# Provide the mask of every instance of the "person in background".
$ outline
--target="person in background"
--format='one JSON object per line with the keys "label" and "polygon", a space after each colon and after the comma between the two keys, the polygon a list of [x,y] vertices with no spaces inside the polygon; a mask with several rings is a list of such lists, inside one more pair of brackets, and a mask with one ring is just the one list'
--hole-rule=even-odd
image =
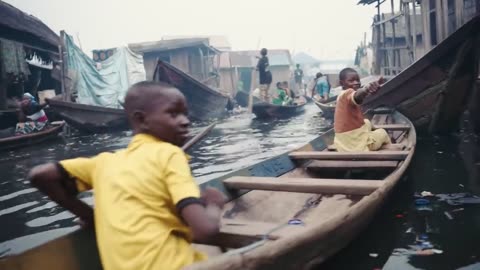
{"label": "person in background", "polygon": [[287,81],[283,81],[285,82],[282,82],[282,87],[286,92],[291,99],[294,99],[295,98],[295,94],[292,89],[289,88],[289,85]]}
{"label": "person in background", "polygon": [[28,93],[22,95],[22,99],[18,104],[20,109],[18,114],[19,122],[16,126],[15,133],[17,135],[22,135],[40,131],[44,129],[48,124],[48,119],[43,109],[48,104],[38,104],[34,96]]}
{"label": "person in background", "polygon": [[315,98],[316,100],[320,102],[325,102],[329,97],[330,87],[329,89],[329,84],[325,76],[320,72],[316,74],[314,92],[312,88],[312,98],[316,97]]}
{"label": "person in background", "polygon": [[294,72],[294,76],[296,87],[296,89],[294,90],[298,91],[299,94],[302,88],[303,77],[304,75],[303,71],[300,67],[300,64],[296,64],[296,68]]}
{"label": "person in background", "polygon": [[[144,81],[135,84],[128,90],[125,100],[125,110],[133,130],[134,135],[127,148],[113,153],[103,153],[91,158],[77,158],[41,165],[32,169],[28,176],[32,185],[48,195],[52,200],[78,216],[86,227],[94,225],[102,265],[104,270],[151,269],[180,269],[197,261],[206,259],[205,255],[193,249],[191,242],[205,243],[219,231],[219,220],[225,200],[224,195],[216,189],[208,188],[200,196],[200,191],[191,174],[186,155],[180,147],[184,144],[188,136],[189,121],[187,117],[186,99],[178,89],[161,82]],[[94,188],[94,210],[77,197],[78,192]]]}
{"label": "person in background", "polygon": [[276,84],[276,88],[274,96],[272,100],[272,103],[276,105],[289,105],[291,101],[287,92],[284,87],[284,84],[281,82],[277,82]]}
{"label": "person in background", "polygon": [[353,68],[344,68],[339,75],[340,83],[343,89],[337,98],[336,108],[334,118],[335,119],[334,126],[335,135],[334,140],[334,144],[338,151],[374,151],[380,149],[382,145],[391,143],[388,133],[383,129],[378,129],[372,130],[372,125],[369,120],[365,119],[361,109],[361,105],[365,98],[369,95],[375,94],[380,88],[380,84],[384,82],[382,78],[360,89],[360,79],[358,74]]}
{"label": "person in background", "polygon": [[269,69],[269,60],[267,54],[268,54],[268,50],[266,48],[262,48],[260,52],[261,56],[258,61],[256,68],[259,72],[259,78],[261,95],[261,99],[265,102],[269,103],[270,102],[269,91],[270,85],[272,82],[272,75]]}

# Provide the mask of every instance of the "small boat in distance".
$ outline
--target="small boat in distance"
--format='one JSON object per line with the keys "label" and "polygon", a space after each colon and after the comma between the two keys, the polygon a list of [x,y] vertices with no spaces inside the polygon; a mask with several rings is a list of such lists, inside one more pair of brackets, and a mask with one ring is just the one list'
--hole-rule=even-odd
{"label": "small boat in distance", "polygon": [[207,120],[213,118],[217,118],[225,115],[229,101],[229,97],[207,86],[169,63],[159,60],[155,69],[153,80],[165,82],[170,84],[179,89],[184,95],[186,97],[189,110],[189,116],[193,120]]}
{"label": "small boat in distance", "polygon": [[100,133],[124,130],[128,130],[129,128],[127,117],[123,109],[119,109],[90,105],[82,104],[60,100],[59,98],[54,98],[52,99],[46,99],[46,100],[53,112],[57,114],[59,118],[65,120],[68,124],[81,132],[90,133]]}
{"label": "small boat in distance", "polygon": [[306,99],[303,97],[298,97],[293,105],[278,105],[262,102],[254,103],[252,107],[252,111],[256,116],[258,118],[285,118],[294,116],[304,112],[304,107],[306,103]]}
{"label": "small boat in distance", "polygon": [[[63,127],[65,123],[62,120],[57,122],[53,122],[43,130],[40,131],[22,135],[15,135],[7,137],[0,138],[0,151],[9,150],[15,149],[27,146],[36,144],[43,141],[54,138],[61,132]],[[14,132],[14,129],[11,130]]]}
{"label": "small boat in distance", "polygon": [[333,119],[334,117],[337,96],[335,96],[328,98],[326,101],[322,102],[318,101],[316,98],[312,98],[312,99],[316,106],[320,108],[322,112],[322,116],[327,119]]}

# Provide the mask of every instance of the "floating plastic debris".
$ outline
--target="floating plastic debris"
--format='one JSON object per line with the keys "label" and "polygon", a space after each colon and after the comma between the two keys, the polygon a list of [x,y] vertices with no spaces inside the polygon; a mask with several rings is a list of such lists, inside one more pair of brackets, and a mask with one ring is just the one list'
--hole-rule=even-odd
{"label": "floating plastic debris", "polygon": [[378,254],[376,253],[370,253],[369,256],[374,258],[378,257]]}
{"label": "floating plastic debris", "polygon": [[304,225],[304,222],[302,220],[298,219],[292,219],[288,221],[288,224],[291,225]]}
{"label": "floating plastic debris", "polygon": [[428,191],[422,191],[421,194],[422,197],[427,197],[434,196],[434,194]]}
{"label": "floating plastic debris", "polygon": [[453,220],[453,216],[447,211],[444,211],[445,216],[450,220]]}
{"label": "floating plastic debris", "polygon": [[416,205],[426,205],[430,204],[430,201],[426,199],[416,199],[415,202]]}
{"label": "floating plastic debris", "polygon": [[455,212],[464,211],[464,208],[458,208],[451,210],[451,212]]}

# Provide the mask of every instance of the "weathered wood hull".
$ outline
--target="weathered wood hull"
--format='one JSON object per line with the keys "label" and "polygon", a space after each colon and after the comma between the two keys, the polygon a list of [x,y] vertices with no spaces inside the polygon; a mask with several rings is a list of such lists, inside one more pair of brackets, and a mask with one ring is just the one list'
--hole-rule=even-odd
{"label": "weathered wood hull", "polygon": [[159,60],[154,73],[154,80],[168,83],[176,87],[183,93],[187,100],[190,115],[188,116],[194,120],[207,120],[211,118],[217,118],[223,116],[226,112],[226,107],[230,98],[214,90],[198,81],[184,72],[169,64],[160,60]]}
{"label": "weathered wood hull", "polygon": [[304,108],[305,104],[284,106],[270,104],[261,102],[263,103],[258,103],[254,104],[252,108],[252,112],[256,115],[257,118],[285,118],[294,116],[304,112]]}
{"label": "weathered wood hull", "polygon": [[39,143],[56,137],[62,130],[64,123],[60,123],[62,124],[53,125],[49,127],[42,131],[29,134],[21,135],[14,136],[0,139],[0,151],[16,149],[27,146]]}
{"label": "weathered wood hull", "polygon": [[[203,183],[201,187],[213,186],[225,193],[231,201],[225,206],[220,235],[211,245],[233,248],[238,248],[225,253],[215,248],[220,254],[212,254],[209,260],[186,267],[191,270],[207,269],[211,270],[220,269],[310,269],[321,263],[344,247],[364,229],[389,195],[407,168],[414,153],[416,138],[415,130],[412,123],[397,112],[389,117],[396,123],[403,123],[412,128],[398,141],[407,149],[403,151],[403,159],[397,160],[391,171],[384,172],[379,180],[366,180],[375,183],[376,188],[362,195],[347,195],[327,193],[274,191],[267,189],[262,190],[232,189],[227,187],[229,181],[235,177],[267,177],[275,177],[277,183],[295,178],[309,178],[309,183],[330,180],[337,183],[352,180],[334,179],[318,179],[328,168],[309,171],[315,161],[294,159],[294,153],[328,153],[327,148],[333,141],[333,129],[293,152],[283,154],[248,167]],[[18,255],[0,259],[0,268],[15,270],[31,269],[34,265],[36,270],[83,269],[101,269],[93,235],[90,231],[81,230]],[[195,247],[204,251],[214,248],[201,245]],[[380,123],[381,116],[371,120],[375,124]],[[296,225],[289,222],[293,220],[301,221]],[[379,156],[389,152],[378,151]],[[356,179],[354,183],[365,181]],[[258,180],[252,180],[255,185]]]}
{"label": "weathered wood hull", "polygon": [[76,103],[63,101],[56,99],[47,99],[48,104],[57,115],[71,126],[82,132],[91,133],[101,133],[129,129],[127,117],[123,109],[117,109]]}
{"label": "weathered wood hull", "polygon": [[434,132],[447,132],[453,130],[457,127],[459,119],[471,95],[474,83],[478,75],[478,67],[480,51],[480,14],[463,26],[402,72],[387,82],[377,94],[369,97],[363,103],[364,111],[381,106],[394,107],[412,121],[418,129]]}

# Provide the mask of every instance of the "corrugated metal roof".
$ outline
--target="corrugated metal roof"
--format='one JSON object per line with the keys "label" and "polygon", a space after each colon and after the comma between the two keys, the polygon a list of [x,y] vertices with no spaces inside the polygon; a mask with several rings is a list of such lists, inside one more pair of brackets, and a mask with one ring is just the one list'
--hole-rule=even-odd
{"label": "corrugated metal roof", "polygon": [[[34,37],[38,40],[43,42],[51,46],[56,50],[60,40],[58,35],[39,19],[22,11],[11,5],[0,0],[0,25],[23,33],[26,33]],[[35,43],[30,45],[36,45]]]}
{"label": "corrugated metal roof", "polygon": [[[372,3],[376,3],[379,1],[377,0],[361,0],[356,4],[361,5],[359,4],[367,5],[374,4]],[[379,2],[383,2],[386,0],[382,0]]]}
{"label": "corrugated metal roof", "polygon": [[163,40],[151,42],[134,43],[127,45],[130,49],[136,52],[142,53],[155,52],[159,52],[172,50],[191,47],[204,47],[214,52],[218,52],[218,50],[210,46],[207,38],[190,38],[188,39],[179,39]]}
{"label": "corrugated metal roof", "polygon": [[223,51],[230,51],[231,47],[231,45],[227,38],[228,37],[217,35],[192,35],[186,36],[178,35],[176,36],[163,36],[161,40],[183,39],[202,38],[208,39],[209,43],[209,45]]}

